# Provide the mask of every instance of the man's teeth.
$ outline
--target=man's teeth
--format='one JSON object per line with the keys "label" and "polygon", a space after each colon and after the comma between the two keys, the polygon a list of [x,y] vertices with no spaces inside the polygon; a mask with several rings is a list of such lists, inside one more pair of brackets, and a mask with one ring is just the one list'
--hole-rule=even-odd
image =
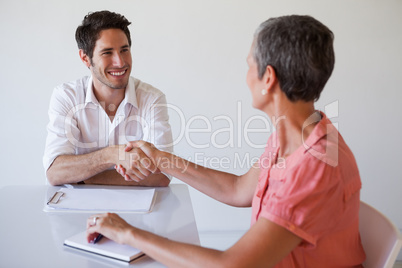
{"label": "man's teeth", "polygon": [[111,72],[109,73],[115,76],[119,76],[122,75],[127,71],[124,71],[120,72]]}

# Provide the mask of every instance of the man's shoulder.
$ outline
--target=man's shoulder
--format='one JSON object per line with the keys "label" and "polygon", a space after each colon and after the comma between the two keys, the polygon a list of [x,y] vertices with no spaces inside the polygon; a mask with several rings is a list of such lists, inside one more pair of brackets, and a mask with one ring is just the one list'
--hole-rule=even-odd
{"label": "man's shoulder", "polygon": [[65,93],[65,94],[77,96],[77,97],[81,95],[85,96],[86,90],[91,77],[88,76],[87,76],[82,77],[82,78],[63,83],[55,87],[54,91],[57,93]]}
{"label": "man's shoulder", "polygon": [[132,77],[131,78],[134,83],[136,94],[137,96],[142,95],[148,95],[156,97],[163,96],[164,94],[162,91],[152,85],[142,81],[139,79]]}

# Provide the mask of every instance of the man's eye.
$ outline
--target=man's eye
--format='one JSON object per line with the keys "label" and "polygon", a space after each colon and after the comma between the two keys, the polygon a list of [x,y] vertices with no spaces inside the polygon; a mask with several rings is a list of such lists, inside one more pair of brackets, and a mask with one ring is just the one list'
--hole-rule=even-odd
{"label": "man's eye", "polygon": [[112,53],[110,52],[106,52],[102,53],[102,55],[110,55]]}

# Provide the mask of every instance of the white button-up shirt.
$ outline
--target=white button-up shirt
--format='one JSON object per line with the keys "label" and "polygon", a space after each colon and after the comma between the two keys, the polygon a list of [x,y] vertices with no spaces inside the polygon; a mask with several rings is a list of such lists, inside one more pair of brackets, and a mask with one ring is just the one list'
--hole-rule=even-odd
{"label": "white button-up shirt", "polygon": [[143,140],[153,143],[157,148],[165,151],[172,152],[173,148],[172,134],[169,122],[165,95],[159,90],[131,76],[125,92],[125,97],[120,104],[112,121],[94,95],[92,84],[92,77],[84,77],[75,81],[63,84],[55,88],[50,101],[49,116],[50,121],[47,127],[48,132],[43,162],[46,171],[58,155],[76,155],[89,153],[111,145],[125,144],[129,141]]}

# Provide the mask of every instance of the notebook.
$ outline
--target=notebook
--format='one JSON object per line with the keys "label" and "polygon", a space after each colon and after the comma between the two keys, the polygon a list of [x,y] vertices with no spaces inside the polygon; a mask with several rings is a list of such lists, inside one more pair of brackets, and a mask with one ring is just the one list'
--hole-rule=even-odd
{"label": "notebook", "polygon": [[58,211],[72,211],[77,212],[81,211],[90,212],[140,212],[145,213],[151,211],[156,196],[155,189],[91,189],[69,188],[61,188],[55,193],[54,192],[48,194],[46,198],[47,201],[43,210],[47,212]]}
{"label": "notebook", "polygon": [[105,237],[95,244],[87,242],[86,235],[85,231],[72,236],[64,241],[64,246],[65,246],[86,252],[88,253],[95,254],[110,258],[121,261],[130,262],[144,255],[140,250],[127,245],[122,245],[115,242]]}

